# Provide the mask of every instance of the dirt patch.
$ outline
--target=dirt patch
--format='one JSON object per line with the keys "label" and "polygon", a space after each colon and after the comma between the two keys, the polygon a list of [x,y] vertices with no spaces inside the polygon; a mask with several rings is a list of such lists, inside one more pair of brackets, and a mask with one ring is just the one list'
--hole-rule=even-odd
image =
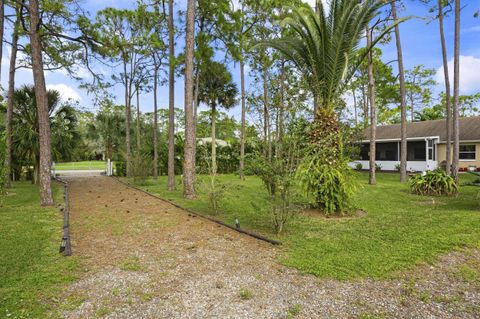
{"label": "dirt patch", "polygon": [[85,272],[80,279],[69,287],[59,307],[64,318],[327,318],[385,317],[390,318],[476,318],[480,312],[480,285],[477,281],[480,253],[476,251],[448,254],[436,266],[425,265],[394,280],[337,281],[317,278],[280,265],[277,261],[282,249],[202,219],[190,216],[182,210],[105,177],[77,178],[72,179],[70,194],[72,248],[74,254],[82,257]]}

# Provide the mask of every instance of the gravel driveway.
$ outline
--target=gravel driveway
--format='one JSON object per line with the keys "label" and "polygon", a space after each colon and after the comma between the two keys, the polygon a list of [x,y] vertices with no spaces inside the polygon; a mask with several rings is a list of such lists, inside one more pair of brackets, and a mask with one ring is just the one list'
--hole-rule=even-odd
{"label": "gravel driveway", "polygon": [[443,257],[436,265],[423,265],[392,280],[335,281],[302,274],[278,263],[281,249],[199,218],[128,187],[109,177],[78,177],[71,177],[70,199],[73,254],[81,257],[84,271],[79,279],[68,288],[62,301],[62,313],[65,318],[322,318],[480,318],[480,285],[479,281],[480,251],[474,250],[452,253]]}

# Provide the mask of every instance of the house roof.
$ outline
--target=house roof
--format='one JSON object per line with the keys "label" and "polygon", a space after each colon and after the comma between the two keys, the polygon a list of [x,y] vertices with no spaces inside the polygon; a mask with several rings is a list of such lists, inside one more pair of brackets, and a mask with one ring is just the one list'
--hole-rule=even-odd
{"label": "house roof", "polygon": [[[412,122],[407,124],[407,138],[421,138],[435,136],[439,136],[441,141],[446,141],[446,120],[430,120],[432,121]],[[474,117],[465,117],[459,118],[460,141],[471,141],[480,140],[480,116]],[[401,124],[393,124],[391,125],[377,126],[376,133],[376,140],[401,139]],[[370,140],[370,128],[364,129],[364,140]]]}

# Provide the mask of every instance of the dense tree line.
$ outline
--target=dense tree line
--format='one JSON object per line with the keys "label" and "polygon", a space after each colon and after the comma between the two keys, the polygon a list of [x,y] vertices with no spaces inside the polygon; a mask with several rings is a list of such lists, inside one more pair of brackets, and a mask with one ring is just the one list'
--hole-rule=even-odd
{"label": "dense tree line", "polygon": [[[262,176],[272,197],[280,196],[284,202],[289,193],[278,193],[296,179],[314,199],[313,205],[327,212],[340,213],[349,209],[349,200],[354,192],[348,165],[354,132],[370,126],[372,134],[370,157],[370,183],[375,184],[375,132],[377,124],[402,123],[401,181],[406,181],[406,122],[445,118],[448,140],[454,144],[447,143],[448,171],[457,179],[459,140],[458,116],[475,114],[479,95],[463,96],[459,95],[459,76],[460,0],[423,1],[430,18],[438,21],[443,64],[447,64],[448,47],[444,35],[444,16],[453,12],[455,24],[453,95],[450,86],[448,71],[445,67],[445,92],[438,97],[433,95],[434,71],[422,65],[405,68],[401,31],[404,20],[400,5],[409,6],[401,1],[331,1],[328,6],[318,0],[314,9],[298,0],[232,1],[187,0],[186,12],[177,10],[175,1],[140,0],[130,9],[105,8],[90,16],[76,0],[17,0],[1,2],[0,11],[0,41],[11,47],[5,123],[6,133],[5,185],[9,186],[11,178],[32,169],[34,178],[40,185],[42,205],[51,205],[50,167],[53,160],[108,158],[125,163],[125,176],[146,175],[168,175],[168,190],[176,189],[175,174],[182,174],[184,197],[195,198],[195,173],[237,173],[241,179],[252,172]],[[64,70],[75,79],[80,65],[92,75],[87,79],[78,79],[96,102],[96,112],[81,111],[72,102],[55,100],[56,93],[46,91],[45,70]],[[32,69],[34,87],[15,88],[15,72],[20,66]],[[185,89],[184,106],[175,108],[174,84],[183,79]],[[395,61],[385,62],[380,45],[393,42],[397,52]],[[158,88],[169,84],[169,108],[162,109],[158,102]],[[153,112],[142,114],[141,95],[153,94]],[[116,106],[112,92],[115,87],[122,87],[122,104]],[[18,143],[30,143],[30,154],[18,153]],[[239,119],[232,117],[227,111],[237,105],[240,109]],[[238,65],[239,84],[234,81],[231,65]],[[3,39],[4,23],[12,32],[8,41]],[[28,118],[31,123],[28,136],[27,126],[19,127],[18,123]],[[100,66],[110,68],[111,73],[98,71]],[[22,107],[34,113],[19,112]],[[246,77],[254,80],[248,87]]]}

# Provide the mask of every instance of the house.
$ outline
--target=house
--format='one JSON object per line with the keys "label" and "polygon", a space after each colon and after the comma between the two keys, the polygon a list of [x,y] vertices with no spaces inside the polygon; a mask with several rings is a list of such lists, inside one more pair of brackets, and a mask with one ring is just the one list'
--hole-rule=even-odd
{"label": "house", "polygon": [[[407,171],[423,171],[436,169],[441,166],[442,162],[446,162],[446,120],[432,120],[434,121],[413,122],[407,124]],[[460,170],[466,170],[470,167],[480,168],[480,116],[475,117],[465,117],[459,119],[460,143],[459,164]],[[376,163],[380,166],[382,170],[397,170],[400,162],[400,154],[401,128],[400,124],[394,124],[392,125],[378,126],[376,132]],[[360,163],[363,169],[369,169],[369,154],[370,128],[366,128],[363,133],[363,139],[361,143],[360,159],[350,163],[350,167],[355,167]]]}

